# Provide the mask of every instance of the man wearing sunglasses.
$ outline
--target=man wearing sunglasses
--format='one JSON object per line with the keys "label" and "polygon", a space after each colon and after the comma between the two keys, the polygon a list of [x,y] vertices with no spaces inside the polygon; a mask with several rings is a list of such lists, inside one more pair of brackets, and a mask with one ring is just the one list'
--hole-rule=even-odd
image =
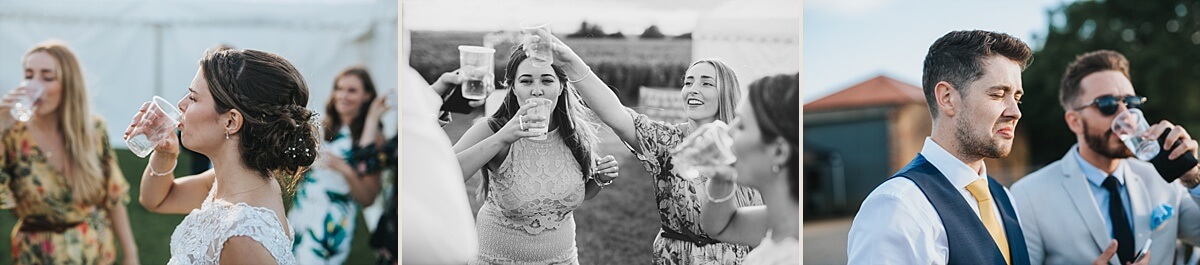
{"label": "man wearing sunglasses", "polygon": [[[1080,55],[1067,69],[1060,86],[1060,103],[1065,111],[1064,119],[1077,141],[1061,159],[1017,181],[1011,188],[1018,207],[1032,264],[1039,264],[1111,264],[1142,263],[1171,264],[1175,255],[1176,238],[1193,243],[1200,243],[1200,207],[1186,188],[1194,188],[1197,180],[1197,169],[1193,168],[1174,182],[1166,183],[1152,164],[1137,159],[1110,127],[1116,114],[1142,105],[1147,99],[1137,95],[1130,81],[1129,63],[1123,55],[1112,51],[1102,50]],[[1171,128],[1160,155],[1167,155],[1171,160],[1194,155],[1197,144],[1182,127],[1163,121],[1147,130],[1156,140],[1167,128]],[[1149,257],[1136,260],[1141,249],[1149,249]],[[1197,189],[1192,189],[1192,194],[1200,194]]]}
{"label": "man wearing sunglasses", "polygon": [[911,163],[871,192],[862,204],[849,232],[848,251],[849,264],[1029,264],[1020,225],[1005,188],[986,174],[983,158],[1004,158],[1011,150],[1016,125],[1021,116],[1018,105],[1023,93],[1021,74],[1032,56],[1029,47],[1017,38],[1003,33],[976,30],[949,32],[931,45],[924,62],[922,86],[933,121],[931,136],[926,139],[922,150]]}

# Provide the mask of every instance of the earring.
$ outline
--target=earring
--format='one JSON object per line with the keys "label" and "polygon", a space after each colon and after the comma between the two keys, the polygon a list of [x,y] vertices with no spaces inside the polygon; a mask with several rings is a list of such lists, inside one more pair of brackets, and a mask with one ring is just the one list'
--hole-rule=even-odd
{"label": "earring", "polygon": [[778,165],[773,165],[772,168],[773,173],[779,173],[780,169],[780,166]]}
{"label": "earring", "polygon": [[225,135],[225,139],[228,139],[226,140],[230,139],[230,135],[228,131],[227,131]]}

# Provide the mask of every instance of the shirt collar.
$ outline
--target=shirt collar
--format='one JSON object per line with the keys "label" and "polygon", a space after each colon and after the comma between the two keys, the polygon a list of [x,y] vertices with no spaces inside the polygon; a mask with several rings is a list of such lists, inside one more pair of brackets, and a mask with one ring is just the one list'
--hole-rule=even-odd
{"label": "shirt collar", "polygon": [[924,145],[920,154],[923,156],[941,172],[955,187],[960,189],[964,188],[969,184],[979,179],[983,179],[987,176],[986,169],[986,165],[982,166],[979,172],[976,172],[959,159],[948,152],[927,136]]}
{"label": "shirt collar", "polygon": [[[1071,150],[1081,170],[1084,174],[1087,180],[1094,185],[1102,187],[1104,180],[1110,175],[1082,158],[1078,151],[1078,145],[1075,145]],[[1125,159],[1118,159],[1118,165],[1116,169],[1112,174],[1118,181],[1118,182],[1122,187],[1125,183],[1125,176],[1124,171],[1126,164]]]}

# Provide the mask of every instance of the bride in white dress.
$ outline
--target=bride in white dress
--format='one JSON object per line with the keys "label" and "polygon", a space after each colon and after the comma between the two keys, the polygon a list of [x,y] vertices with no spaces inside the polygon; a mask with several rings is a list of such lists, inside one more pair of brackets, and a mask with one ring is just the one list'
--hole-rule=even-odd
{"label": "bride in white dress", "polygon": [[[301,75],[292,64],[280,56],[264,51],[223,49],[206,53],[186,96],[176,104],[183,114],[179,120],[180,137],[171,136],[157,144],[142,178],[139,201],[148,210],[158,213],[188,214],[171,235],[171,258],[168,264],[296,264],[292,249],[291,229],[284,212],[283,194],[290,193],[299,174],[314,162],[316,152],[315,128],[309,121],[314,113],[304,107],[308,101],[308,89]],[[173,174],[179,151],[178,138],[185,147],[210,157],[214,169],[195,175],[175,178]],[[126,132],[127,138],[137,130],[154,122],[133,123]],[[146,104],[133,120],[138,121],[146,112]]]}

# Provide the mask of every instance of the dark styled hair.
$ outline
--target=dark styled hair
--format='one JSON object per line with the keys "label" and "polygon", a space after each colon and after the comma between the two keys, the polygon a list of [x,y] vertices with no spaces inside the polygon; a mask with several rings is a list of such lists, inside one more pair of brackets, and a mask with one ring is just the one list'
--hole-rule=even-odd
{"label": "dark styled hair", "polygon": [[937,40],[931,45],[924,60],[922,83],[925,97],[932,117],[936,120],[938,111],[934,89],[937,83],[944,81],[949,83],[957,90],[961,92],[983,75],[983,61],[987,58],[993,56],[1002,56],[1018,63],[1023,71],[1031,61],[1032,52],[1028,46],[1019,39],[1008,34],[979,30],[955,31],[948,33]]}
{"label": "dark styled hair", "polygon": [[[551,65],[562,90],[557,99],[557,103],[551,115],[553,120],[557,122],[559,126],[556,132],[563,138],[566,145],[579,165],[583,177],[586,181],[594,171],[594,162],[595,156],[593,152],[598,144],[597,125],[591,118],[576,89],[568,84],[565,73],[559,67]],[[514,87],[518,66],[527,58],[522,45],[516,45],[513,49],[508,62],[503,80],[504,86],[508,88],[508,93],[496,112],[486,121],[493,132],[497,131],[516,115],[523,102],[518,102]],[[489,174],[484,174],[484,180],[481,184],[479,195],[480,200],[487,197]]]}
{"label": "dark styled hair", "polygon": [[799,73],[790,75],[784,74],[764,77],[750,84],[748,88],[748,102],[755,115],[754,119],[759,125],[763,142],[769,142],[781,137],[786,140],[790,148],[790,152],[786,166],[790,195],[798,201],[799,177],[799,117]]}
{"label": "dark styled hair", "polygon": [[[351,138],[353,143],[357,144],[362,134],[367,117],[371,104],[376,98],[378,94],[374,84],[366,68],[361,66],[355,66],[342,70],[334,79],[333,89],[336,90],[337,82],[343,78],[349,76],[354,76],[361,80],[365,92],[369,94],[368,98],[359,108],[358,114],[348,123],[351,133]],[[326,141],[333,141],[342,125],[347,124],[342,119],[335,106],[335,97],[331,95],[325,106],[325,113],[327,113],[322,123],[324,135],[321,137]],[[380,123],[382,126],[382,121],[375,121]]]}
{"label": "dark styled hair", "polygon": [[1080,93],[1080,84],[1082,79],[1093,73],[1110,70],[1120,71],[1126,78],[1130,78],[1129,63],[1127,59],[1121,54],[1117,52],[1109,50],[1098,50],[1077,56],[1076,58],[1067,68],[1062,79],[1059,94],[1059,103],[1064,109],[1068,111],[1074,108],[1073,102],[1075,102]]}
{"label": "dark styled hair", "polygon": [[300,72],[285,58],[269,52],[254,50],[215,49],[208,52],[200,62],[204,75],[214,99],[217,113],[225,113],[235,108],[242,114],[243,122],[238,149],[244,165],[268,177],[278,177],[286,198],[294,190],[296,181],[315,160],[318,144],[315,127],[310,121],[315,113],[305,107],[309,99],[309,90]]}

